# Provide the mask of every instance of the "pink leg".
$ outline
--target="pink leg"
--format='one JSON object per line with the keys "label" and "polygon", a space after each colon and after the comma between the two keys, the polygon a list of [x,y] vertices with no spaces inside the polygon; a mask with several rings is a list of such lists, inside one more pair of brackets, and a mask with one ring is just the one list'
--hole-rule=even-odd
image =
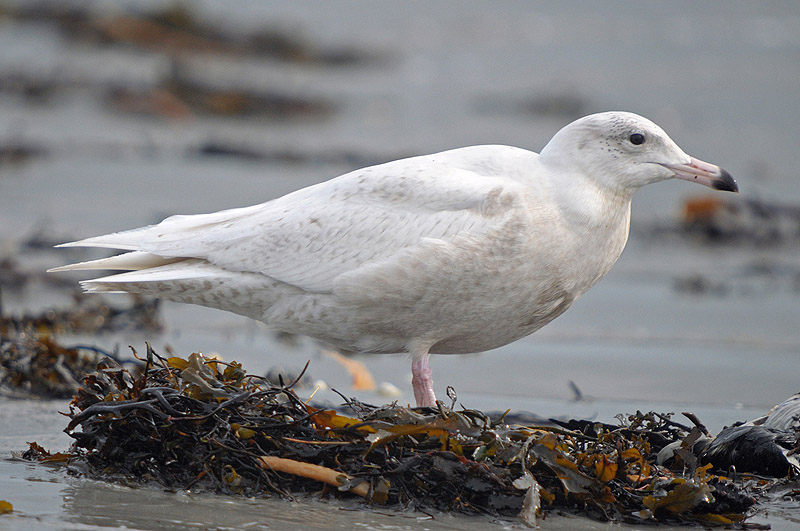
{"label": "pink leg", "polygon": [[412,362],[412,385],[417,406],[435,406],[436,399],[433,388],[432,371],[428,365],[428,360],[429,356],[427,352],[420,356],[415,356]]}

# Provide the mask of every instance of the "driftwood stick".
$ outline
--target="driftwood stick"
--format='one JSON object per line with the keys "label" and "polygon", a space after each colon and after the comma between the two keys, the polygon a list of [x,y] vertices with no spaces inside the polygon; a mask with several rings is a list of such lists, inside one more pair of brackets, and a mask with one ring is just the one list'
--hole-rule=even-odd
{"label": "driftwood stick", "polygon": [[[277,472],[282,472],[323,482],[339,488],[343,483],[341,478],[348,480],[354,479],[353,478],[341,472],[322,466],[289,459],[271,456],[262,456],[258,458],[261,468],[267,468]],[[363,497],[368,497],[369,493],[369,483],[364,482],[350,488],[349,491]]]}

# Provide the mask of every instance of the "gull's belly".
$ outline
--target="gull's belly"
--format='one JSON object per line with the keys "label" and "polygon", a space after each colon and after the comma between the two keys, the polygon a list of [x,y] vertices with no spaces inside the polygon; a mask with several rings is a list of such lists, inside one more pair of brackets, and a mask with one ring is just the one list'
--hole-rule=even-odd
{"label": "gull's belly", "polygon": [[467,268],[439,269],[436,277],[429,282],[417,298],[410,300],[403,297],[379,297],[370,304],[347,312],[333,312],[344,320],[331,327],[338,335],[339,340],[334,342],[353,350],[372,352],[395,352],[407,350],[411,341],[421,341],[431,345],[430,352],[445,354],[480,352],[502,346],[534,332],[563,313],[585,290],[573,285],[566,285],[558,271],[545,271],[518,263],[507,263],[502,267],[477,270]]}
{"label": "gull's belly", "polygon": [[529,304],[514,308],[485,308],[483,318],[466,326],[454,327],[458,332],[434,344],[431,353],[452,354],[478,352],[497,348],[529,335],[550,322],[569,308],[576,297],[556,287],[536,295],[532,294]]}

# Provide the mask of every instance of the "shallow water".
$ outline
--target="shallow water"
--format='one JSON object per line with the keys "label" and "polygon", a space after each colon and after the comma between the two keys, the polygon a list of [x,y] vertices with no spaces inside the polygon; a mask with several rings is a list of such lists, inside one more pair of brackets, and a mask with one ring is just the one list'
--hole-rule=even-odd
{"label": "shallow water", "polygon": [[[17,71],[32,76],[80,79],[81,83],[41,104],[0,89],[0,144],[23,143],[44,147],[47,155],[0,167],[0,256],[16,255],[28,268],[43,269],[86,257],[65,251],[20,255],[15,243],[39,229],[51,239],[69,239],[153,223],[170,214],[205,212],[263,201],[371,162],[476,143],[505,143],[538,150],[557,129],[578,115],[615,108],[638,112],[661,124],[688,153],[726,167],[738,180],[744,197],[800,204],[800,152],[795,145],[800,133],[800,9],[795,2],[700,4],[688,1],[667,3],[613,2],[506,3],[410,2],[392,6],[362,2],[306,3],[202,2],[199,12],[227,28],[285,27],[321,49],[346,47],[369,51],[374,58],[362,64],[331,66],[251,58],[181,58],[187,69],[211,81],[256,86],[333,101],[335,112],[327,119],[282,120],[202,117],[181,121],[121,113],[98,96],[109,81],[148,87],[170,65],[169,56],[129,47],[98,48],[64,41],[52,27],[40,22],[0,21],[0,77]],[[438,386],[453,385],[465,406],[489,410],[528,410],[543,416],[587,417],[612,422],[615,414],[634,410],[693,411],[714,431],[735,421],[755,417],[799,389],[800,246],[703,245],[677,238],[662,238],[649,228],[674,221],[684,197],[710,192],[682,181],[646,187],[634,199],[631,243],[612,272],[569,311],[537,334],[490,353],[432,358]],[[156,489],[129,489],[64,477],[62,472],[19,462],[0,461],[0,499],[9,499],[24,516],[0,517],[0,528],[24,529],[34,521],[45,529],[95,529],[126,526],[139,529],[260,528],[329,526],[375,528],[497,528],[495,521],[438,515],[432,522],[411,514],[385,516],[334,503],[259,501],[165,493]],[[348,373],[309,340],[288,348],[256,322],[208,309],[165,304],[165,335],[80,338],[106,348],[131,344],[141,351],[147,338],[161,351],[168,344],[180,353],[215,351],[257,373],[275,365],[298,368],[310,359],[310,375],[367,402],[385,402],[388,397],[350,391]],[[53,450],[65,449],[63,404],[31,401],[1,402],[0,420],[3,458],[33,439]],[[409,362],[402,356],[361,357],[378,380],[394,383],[409,401]],[[65,301],[65,296],[40,286],[21,293],[3,292],[4,308],[21,312]],[[256,160],[196,155],[198,148],[210,141],[246,146],[261,152],[297,155]],[[724,294],[690,294],[675,289],[677,281],[695,274],[727,286]],[[778,510],[760,518],[777,529],[793,527]],[[544,526],[605,527],[588,521],[551,519]],[[574,402],[569,380],[577,385],[585,399]],[[317,397],[339,402],[329,390]],[[134,7],[158,2],[125,2]]]}

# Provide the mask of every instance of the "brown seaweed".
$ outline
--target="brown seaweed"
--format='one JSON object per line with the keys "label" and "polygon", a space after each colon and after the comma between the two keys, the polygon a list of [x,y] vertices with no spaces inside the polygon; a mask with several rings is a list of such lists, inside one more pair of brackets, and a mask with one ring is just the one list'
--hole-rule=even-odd
{"label": "brown seaweed", "polygon": [[60,309],[50,309],[40,313],[18,316],[0,315],[0,339],[7,340],[26,334],[48,335],[70,333],[94,334],[127,330],[138,330],[152,332],[160,332],[163,328],[160,315],[160,302],[156,299],[150,299],[134,296],[130,305],[113,306],[105,303],[100,299],[77,298],[74,305]]}
{"label": "brown seaweed", "polygon": [[684,233],[705,243],[734,242],[758,246],[769,246],[796,242],[800,236],[800,207],[757,199],[736,199],[702,196],[690,198],[684,202],[682,216],[682,229]]}
{"label": "brown seaweed", "polygon": [[93,334],[126,330],[144,330],[157,333],[162,327],[158,301],[135,297],[129,306],[109,306],[100,299],[78,298],[73,306],[61,309],[50,309],[38,314],[15,316],[0,314],[0,396],[18,398],[69,398],[78,390],[85,375],[97,368],[99,362],[105,358],[116,357],[112,353],[96,347],[85,345],[65,347],[55,339],[55,335],[64,333],[81,334]]}
{"label": "brown seaweed", "polygon": [[138,378],[112,360],[102,360],[97,371],[87,376],[70,406],[67,433],[74,439],[69,458],[90,476],[132,483],[154,482],[170,489],[208,490],[241,495],[276,495],[361,496],[368,503],[400,509],[434,510],[519,518],[530,524],[551,509],[587,515],[600,520],[632,522],[684,522],[725,525],[744,521],[756,499],[743,483],[712,472],[711,467],[684,462],[674,470],[655,464],[656,453],[668,443],[690,439],[700,429],[675,423],[668,414],[640,413],[619,417],[619,425],[574,421],[557,427],[509,423],[503,415],[495,419],[482,412],[438,403],[438,408],[408,408],[395,403],[378,407],[346,398],[343,411],[316,408],[302,400],[293,390],[294,381],[271,384],[264,378],[247,374],[238,363],[204,359],[201,355],[164,358],[147,346],[146,369]]}

